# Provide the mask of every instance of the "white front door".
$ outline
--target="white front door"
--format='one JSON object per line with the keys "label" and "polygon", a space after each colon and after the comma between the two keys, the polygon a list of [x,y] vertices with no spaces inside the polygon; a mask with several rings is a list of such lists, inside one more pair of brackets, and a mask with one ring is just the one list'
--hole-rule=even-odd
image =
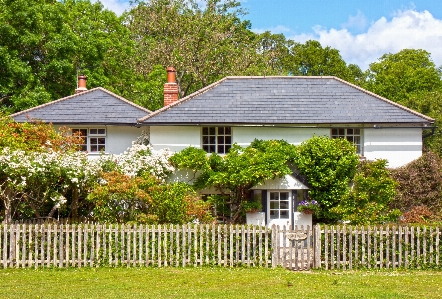
{"label": "white front door", "polygon": [[267,198],[267,223],[270,228],[273,224],[283,226],[283,225],[290,226],[292,221],[292,212],[291,214],[292,209],[291,193],[290,191],[268,191]]}

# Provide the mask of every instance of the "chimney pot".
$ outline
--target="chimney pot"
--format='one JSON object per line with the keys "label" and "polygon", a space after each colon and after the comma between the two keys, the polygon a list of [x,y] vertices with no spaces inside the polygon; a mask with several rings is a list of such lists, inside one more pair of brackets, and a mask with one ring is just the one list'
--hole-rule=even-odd
{"label": "chimney pot", "polygon": [[79,75],[78,78],[78,85],[76,91],[75,89],[75,94],[77,94],[83,92],[87,90],[86,84],[87,78],[85,75]]}
{"label": "chimney pot", "polygon": [[167,106],[177,101],[178,101],[178,96],[179,92],[177,83],[176,82],[176,71],[173,67],[169,67],[166,69],[167,73],[167,83],[165,83],[164,88],[164,106]]}
{"label": "chimney pot", "polygon": [[176,83],[176,71],[173,67],[169,67],[166,69],[167,73],[167,83]]}

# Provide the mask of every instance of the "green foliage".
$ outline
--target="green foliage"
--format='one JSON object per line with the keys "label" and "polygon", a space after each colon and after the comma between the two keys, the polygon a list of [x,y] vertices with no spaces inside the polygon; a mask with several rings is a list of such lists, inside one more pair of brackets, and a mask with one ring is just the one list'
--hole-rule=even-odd
{"label": "green foliage", "polygon": [[290,56],[286,59],[285,63],[289,65],[285,66],[292,75],[315,76],[335,76],[347,81],[354,82],[352,75],[358,75],[360,70],[356,65],[348,66],[339,53],[339,51],[328,46],[323,48],[319,42],[314,40],[305,41],[305,44],[297,43],[290,47]]}
{"label": "green foliage", "polygon": [[365,87],[371,91],[386,98],[399,103],[406,104],[411,95],[416,92],[433,91],[440,89],[442,87],[441,76],[441,72],[432,61],[428,52],[420,49],[405,49],[395,54],[384,54],[377,62],[370,64],[367,84]]}
{"label": "green foliage", "polygon": [[391,204],[392,207],[399,209],[403,212],[407,212],[415,207],[423,205],[436,215],[442,216],[442,159],[434,152],[429,151],[424,153],[421,157],[402,167],[391,170],[392,177],[400,183],[397,189],[397,194],[394,200]]}
{"label": "green foliage", "polygon": [[231,194],[231,204],[233,216],[233,221],[238,221],[241,214],[243,204],[247,205],[250,195],[250,187],[261,184],[266,180],[292,173],[288,163],[294,160],[294,155],[296,155],[295,147],[282,140],[270,140],[266,141],[260,140],[254,140],[249,147],[243,148],[236,144],[233,145],[228,154],[222,157],[214,152],[208,158],[203,150],[194,148],[188,148],[179,153],[176,153],[171,159],[176,167],[183,169],[189,169],[195,171],[201,171],[194,185],[198,189],[202,189],[210,187],[214,187],[222,194]]}
{"label": "green foliage", "polygon": [[348,196],[349,192],[349,185],[355,174],[358,163],[358,157],[353,144],[344,139],[331,139],[327,137],[316,137],[316,136],[300,144],[298,148],[298,153],[294,162],[300,173],[306,176],[310,185],[309,196],[313,199],[319,202],[321,209],[320,215],[314,215],[320,220],[326,222],[332,222],[339,219],[339,215],[330,210],[338,204],[342,198]]}
{"label": "green foliage", "polygon": [[351,224],[361,225],[376,224],[393,221],[397,221],[401,213],[396,209],[390,209],[389,205],[393,201],[398,183],[391,177],[389,172],[386,167],[387,165],[387,160],[378,160],[374,161],[362,161],[359,165],[353,181],[353,186],[350,194],[342,198],[338,205],[332,210],[341,216],[343,220],[350,221]]}

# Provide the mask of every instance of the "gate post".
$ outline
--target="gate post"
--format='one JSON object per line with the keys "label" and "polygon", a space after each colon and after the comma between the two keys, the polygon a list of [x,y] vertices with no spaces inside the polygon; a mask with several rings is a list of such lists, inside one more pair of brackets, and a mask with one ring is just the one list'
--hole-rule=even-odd
{"label": "gate post", "polygon": [[319,224],[316,224],[314,227],[313,233],[314,251],[314,255],[313,268],[317,269],[321,267],[321,229]]}

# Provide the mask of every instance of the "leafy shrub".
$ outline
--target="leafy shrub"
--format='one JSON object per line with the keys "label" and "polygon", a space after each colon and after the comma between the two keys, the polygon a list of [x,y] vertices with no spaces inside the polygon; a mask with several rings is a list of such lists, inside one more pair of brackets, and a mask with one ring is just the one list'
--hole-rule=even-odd
{"label": "leafy shrub", "polygon": [[402,215],[402,217],[401,222],[405,223],[422,224],[426,224],[433,218],[434,214],[429,209],[429,208],[423,205],[419,205],[421,206],[415,206],[413,207]]}
{"label": "leafy shrub", "polygon": [[437,215],[442,215],[442,159],[434,152],[429,151],[424,153],[421,157],[402,167],[391,170],[392,177],[399,182],[396,196],[391,204],[391,207],[400,209],[402,212],[406,212],[417,206],[426,206],[432,212]]}
{"label": "leafy shrub", "polygon": [[391,177],[389,172],[386,167],[388,161],[384,160],[377,160],[375,161],[362,161],[359,165],[353,181],[353,186],[350,193],[342,199],[333,211],[340,215],[343,220],[351,221],[349,223],[358,225],[367,224],[374,224],[392,221],[396,221],[401,214],[399,210],[395,209],[390,209],[389,205],[394,198],[397,182]]}

